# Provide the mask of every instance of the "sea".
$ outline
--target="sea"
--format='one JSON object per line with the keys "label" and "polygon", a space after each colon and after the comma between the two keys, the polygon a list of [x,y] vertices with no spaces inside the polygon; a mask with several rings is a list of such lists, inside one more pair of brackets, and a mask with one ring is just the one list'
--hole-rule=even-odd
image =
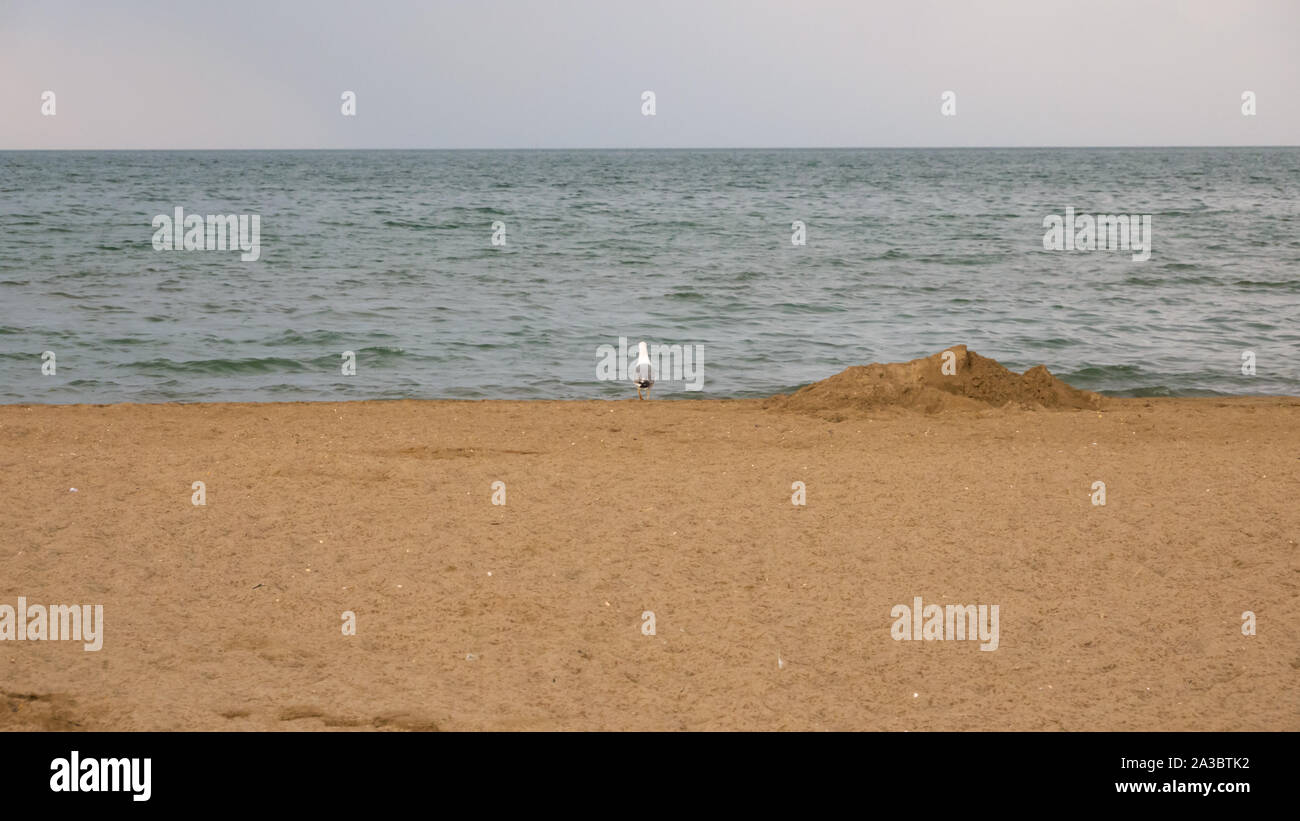
{"label": "sea", "polygon": [[[788,392],[854,365],[914,359],[960,343],[1017,371],[1039,364],[1078,387],[1127,396],[1300,395],[1300,148],[1130,148],[416,151],[0,151],[0,403],[251,402],[419,398],[608,399],[635,397],[635,386],[608,360],[644,341],[663,357],[652,399],[756,397]],[[1149,216],[1149,257],[1121,248],[1046,248],[1052,217]],[[206,216],[243,216],[259,229],[256,255],[207,244]],[[190,251],[174,242],[176,211],[206,220]],[[681,351],[692,352],[693,379],[667,366]]]}

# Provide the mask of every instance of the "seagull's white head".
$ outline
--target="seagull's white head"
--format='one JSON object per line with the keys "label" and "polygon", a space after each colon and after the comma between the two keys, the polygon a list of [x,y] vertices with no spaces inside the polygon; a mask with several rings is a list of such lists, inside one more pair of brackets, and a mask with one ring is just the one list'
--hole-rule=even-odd
{"label": "seagull's white head", "polygon": [[638,356],[637,365],[645,364],[649,364],[650,362],[647,343],[644,341],[640,341],[638,347]]}

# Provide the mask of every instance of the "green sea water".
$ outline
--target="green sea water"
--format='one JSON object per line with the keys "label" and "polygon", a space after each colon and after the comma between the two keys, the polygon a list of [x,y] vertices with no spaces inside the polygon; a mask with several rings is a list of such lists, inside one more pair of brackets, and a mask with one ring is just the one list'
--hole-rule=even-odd
{"label": "green sea water", "polygon": [[[695,399],[784,393],[853,365],[916,358],[960,342],[1017,370],[1041,363],[1076,386],[1125,395],[1300,394],[1300,148],[885,150],[0,152],[0,403],[331,400],[377,398],[618,398],[636,394],[630,383],[598,379],[599,350],[625,339],[696,347],[703,355],[701,391],[663,378],[654,395]],[[1152,250],[1145,262],[1126,251],[1044,250],[1044,218],[1075,213],[1151,215]],[[186,214],[259,216],[259,258],[225,250],[155,250],[153,220],[180,207]],[[341,372],[346,351],[355,354],[356,374]],[[55,353],[55,373],[41,372],[46,350]],[[792,244],[796,220],[805,226],[806,244]],[[1254,354],[1255,374],[1241,373],[1245,351]]]}

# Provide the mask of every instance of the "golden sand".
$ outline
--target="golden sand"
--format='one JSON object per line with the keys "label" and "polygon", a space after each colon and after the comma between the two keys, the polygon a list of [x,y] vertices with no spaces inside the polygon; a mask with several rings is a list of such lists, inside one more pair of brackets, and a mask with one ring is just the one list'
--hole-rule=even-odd
{"label": "golden sand", "polygon": [[[1300,730],[1299,504],[1300,399],[1106,399],[1101,408],[1036,409],[1015,401],[930,412],[836,401],[461,401],[0,407],[0,601],[104,605],[103,649],[87,653],[79,642],[0,641],[0,729],[166,730],[361,729]],[[990,653],[971,641],[894,641],[890,609],[920,596],[927,602],[1000,606],[1000,644]],[[1257,636],[1242,635],[1243,611],[1257,614]],[[342,634],[343,612],[356,614],[356,636]],[[794,482],[806,483],[806,506],[792,504]],[[1095,481],[1106,483],[1106,505],[1093,504]],[[505,505],[493,505],[493,482],[505,483]],[[205,483],[206,505],[192,504],[196,480]]]}

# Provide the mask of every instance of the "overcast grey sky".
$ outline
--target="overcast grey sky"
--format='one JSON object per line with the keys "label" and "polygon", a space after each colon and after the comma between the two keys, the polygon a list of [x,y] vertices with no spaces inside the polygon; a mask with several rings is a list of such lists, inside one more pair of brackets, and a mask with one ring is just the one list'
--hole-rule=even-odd
{"label": "overcast grey sky", "polygon": [[[211,2],[0,0],[0,148],[388,148],[1099,145],[1300,145],[1300,0],[900,0],[893,2],[834,0],[620,0],[364,2],[264,0]],[[357,117],[340,115],[342,91],[357,93]],[[957,116],[942,117],[940,95],[956,92]],[[1241,115],[1241,93],[1256,92],[1257,116]],[[56,92],[56,116],[41,116],[41,94]],[[656,116],[641,115],[642,91],[656,93]]]}

